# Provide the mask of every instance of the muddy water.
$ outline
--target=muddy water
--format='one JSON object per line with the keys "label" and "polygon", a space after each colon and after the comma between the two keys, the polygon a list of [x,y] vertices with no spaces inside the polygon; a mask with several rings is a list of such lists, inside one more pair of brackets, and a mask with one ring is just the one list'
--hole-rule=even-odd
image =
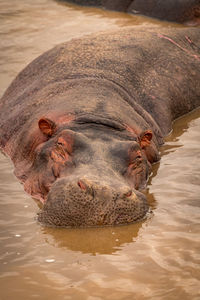
{"label": "muddy water", "polygon": [[[165,146],[161,149],[162,157],[160,164],[154,165],[154,171],[149,182],[147,194],[152,207],[152,213],[146,221],[128,226],[109,228],[73,230],[60,229],[49,229],[42,227],[36,222],[35,217],[39,209],[32,199],[24,193],[23,188],[17,181],[12,173],[12,166],[9,159],[0,154],[0,300],[53,299],[57,300],[70,299],[86,299],[90,300],[107,299],[167,299],[190,299],[195,300],[200,299],[200,271],[199,267],[200,259],[200,224],[199,220],[200,204],[200,109],[174,123],[174,131],[166,140]],[[150,23],[154,26],[159,26],[158,22],[153,21],[139,17],[134,17],[119,13],[103,12],[97,9],[75,7],[50,0],[13,0],[9,1],[0,0],[0,91],[1,95],[14,77],[31,60],[56,44],[87,33],[133,24],[146,26]],[[166,22],[161,26],[170,26]]]}

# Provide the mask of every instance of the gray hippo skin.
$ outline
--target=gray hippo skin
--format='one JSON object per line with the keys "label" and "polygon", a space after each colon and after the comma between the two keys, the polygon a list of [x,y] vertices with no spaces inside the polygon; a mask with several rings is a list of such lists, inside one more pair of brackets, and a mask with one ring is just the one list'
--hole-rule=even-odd
{"label": "gray hippo skin", "polygon": [[143,219],[148,210],[147,201],[141,191],[145,186],[151,171],[151,165],[159,160],[158,148],[163,142],[163,138],[171,129],[172,120],[200,106],[200,32],[198,28],[164,29],[147,29],[128,27],[114,32],[100,33],[62,44],[45,53],[35,60],[21,72],[6,91],[0,102],[0,147],[13,161],[16,175],[24,185],[25,190],[35,198],[39,199],[43,205],[38,217],[39,221],[47,225],[62,226],[93,226],[127,224]]}
{"label": "gray hippo skin", "polygon": [[109,10],[126,12],[134,14],[140,14],[159,19],[164,20],[181,23],[191,23],[192,25],[196,25],[200,24],[200,0],[60,0],[63,1],[72,2],[72,3],[81,5],[101,7]]}

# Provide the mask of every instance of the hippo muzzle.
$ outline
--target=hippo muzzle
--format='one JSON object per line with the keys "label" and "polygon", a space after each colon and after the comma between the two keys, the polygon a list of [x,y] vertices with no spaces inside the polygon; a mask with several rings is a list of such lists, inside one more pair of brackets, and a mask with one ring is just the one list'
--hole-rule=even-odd
{"label": "hippo muzzle", "polygon": [[147,202],[144,195],[137,191],[132,189],[126,185],[113,188],[104,182],[100,183],[94,180],[90,180],[83,176],[83,178],[68,182],[66,178],[59,179],[52,187],[48,195],[47,200],[38,216],[38,221],[48,226],[71,227],[88,227],[97,226],[116,225],[132,223],[142,219],[146,214],[148,210]]}

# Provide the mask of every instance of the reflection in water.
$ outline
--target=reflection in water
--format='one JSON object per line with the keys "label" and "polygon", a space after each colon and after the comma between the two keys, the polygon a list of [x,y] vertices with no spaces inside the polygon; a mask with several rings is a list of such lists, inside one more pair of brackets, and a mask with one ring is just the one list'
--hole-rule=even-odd
{"label": "reflection in water", "polygon": [[[190,112],[187,116],[187,122],[185,122],[185,118],[181,118],[177,120],[176,119],[175,126],[173,126],[173,131],[166,137],[164,146],[161,149],[161,154],[162,156],[172,152],[176,150],[178,148],[183,146],[183,143],[179,142],[179,138],[183,133],[187,132],[187,131],[190,127],[191,122],[199,118],[199,109],[197,109],[191,113]],[[192,140],[196,137],[192,136],[191,138]]]}
{"label": "reflection in water", "polygon": [[[199,266],[200,256],[199,245],[200,239],[199,206],[200,184],[200,154],[199,149],[200,129],[200,109],[177,121],[174,126],[173,131],[166,140],[166,144],[161,148],[162,159],[160,163],[155,165],[146,193],[153,212],[152,216],[142,222],[128,226],[72,230],[45,228],[41,227],[35,219],[38,209],[33,200],[27,195],[12,173],[12,163],[0,153],[0,300],[17,299],[23,300],[32,299],[47,300],[51,299],[60,300],[71,299],[108,300],[128,299],[185,300],[189,299],[196,300],[200,299],[199,288]],[[56,44],[88,33],[108,29],[112,29],[132,24],[146,26],[151,22],[152,26],[169,26],[169,24],[123,14],[103,11],[91,8],[80,8],[70,5],[63,4],[50,0],[14,0],[10,1],[0,0],[0,44],[0,68],[1,94],[20,70],[35,57]]]}
{"label": "reflection in water", "polygon": [[142,222],[127,226],[111,227],[97,228],[75,229],[63,229],[45,228],[41,231],[45,234],[45,239],[48,243],[57,247],[63,247],[69,249],[73,251],[79,251],[83,253],[88,253],[93,255],[100,254],[112,254],[120,250],[122,246],[126,244],[131,243],[136,240],[139,230],[142,226]]}

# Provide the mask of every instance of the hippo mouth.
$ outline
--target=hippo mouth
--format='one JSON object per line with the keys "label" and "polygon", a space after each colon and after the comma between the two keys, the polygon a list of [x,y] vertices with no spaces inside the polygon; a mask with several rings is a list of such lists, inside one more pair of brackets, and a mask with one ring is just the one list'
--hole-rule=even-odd
{"label": "hippo mouth", "polygon": [[93,186],[85,180],[79,181],[79,184],[75,183],[66,184],[64,179],[60,179],[49,192],[47,200],[38,216],[38,221],[46,226],[67,227],[91,227],[130,224],[142,220],[148,211],[148,205],[144,195],[137,191],[127,190],[122,191],[120,195],[115,189],[111,189],[106,186],[101,187]]}

